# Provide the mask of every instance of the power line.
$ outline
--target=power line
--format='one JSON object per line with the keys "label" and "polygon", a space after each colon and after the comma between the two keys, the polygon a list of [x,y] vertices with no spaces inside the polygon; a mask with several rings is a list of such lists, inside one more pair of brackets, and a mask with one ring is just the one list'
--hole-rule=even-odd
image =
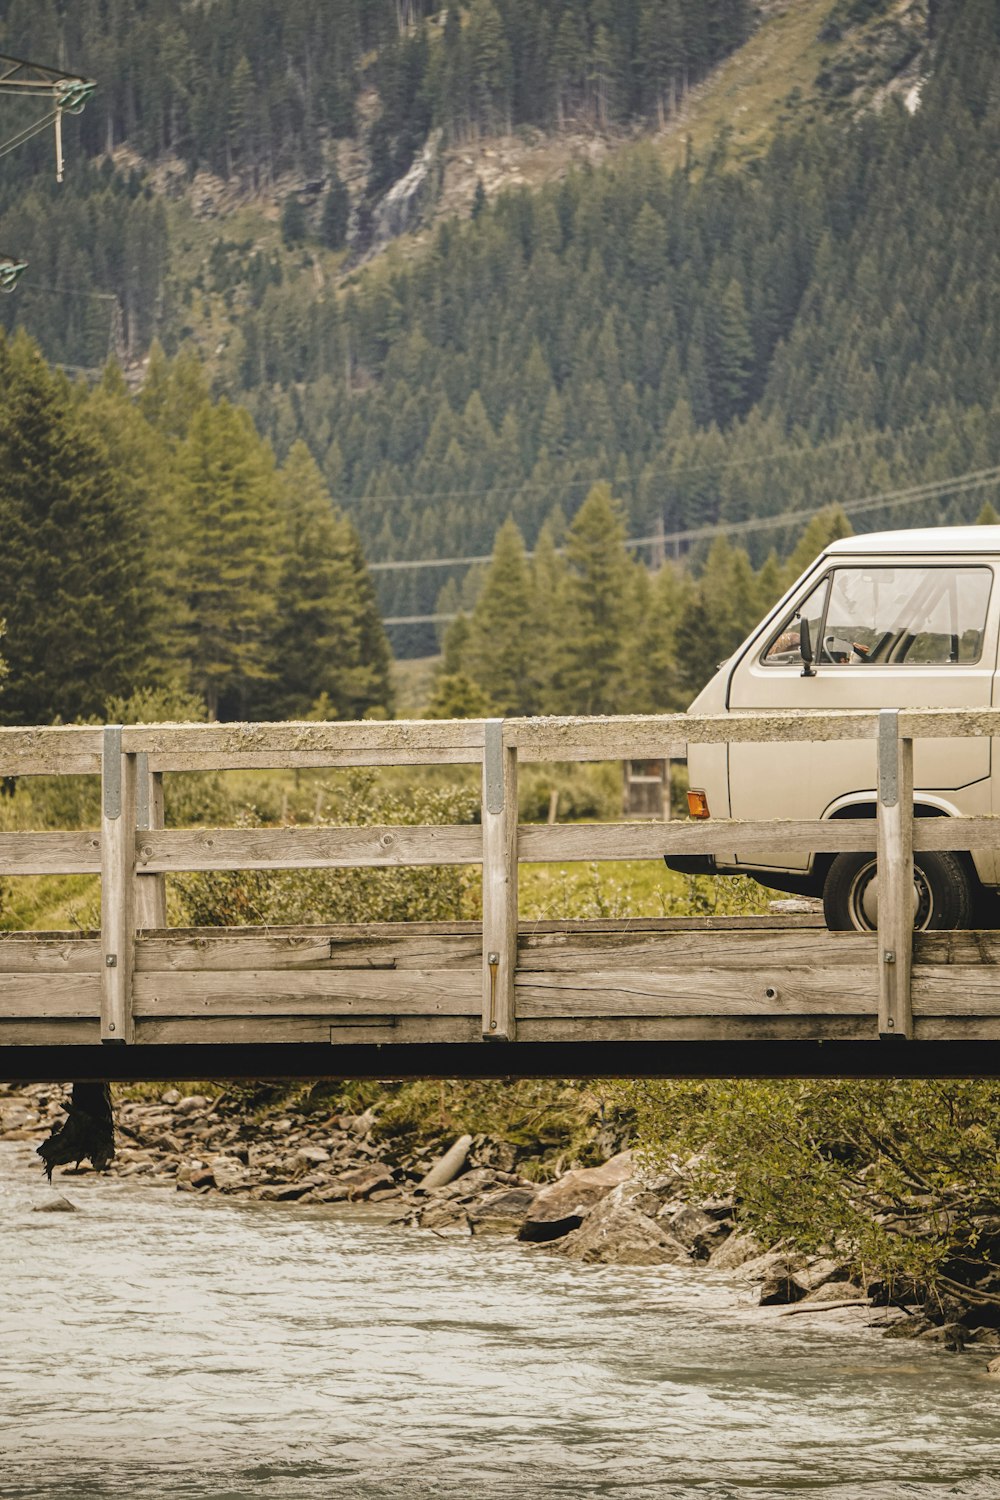
{"label": "power line", "polygon": [[[789,525],[804,524],[836,501],[810,511],[788,511],[768,517],[760,517],[742,521],[722,522],[705,526],[626,539],[626,547],[672,546],[712,539],[721,535],[745,534]],[[846,514],[859,513],[864,510],[934,498],[947,493],[959,493],[1000,481],[999,466],[904,489],[883,492],[840,504]],[[372,562],[367,565],[372,572],[437,568],[490,563],[491,555],[471,555],[442,558]]]}
{"label": "power line", "polygon": [[[851,515],[965,493],[1000,483],[1000,465],[902,489],[886,491],[840,503],[839,507],[846,515]],[[832,506],[828,504],[813,510],[785,512],[769,517],[761,517],[741,522],[723,523],[642,538],[627,539],[625,546],[675,545],[713,539],[719,536],[741,535],[788,525],[804,525]],[[456,619],[456,615],[431,614],[385,618],[384,625],[443,623]],[[464,562],[489,562],[489,558],[438,560],[435,565]],[[379,564],[368,564],[371,569],[379,568]],[[406,563],[382,566],[407,566]]]}
{"label": "power line", "polygon": [[[901,428],[877,429],[854,435],[844,435],[811,445],[789,445],[742,458],[680,466],[668,469],[645,470],[655,477],[669,479],[687,475],[758,467],[784,457],[811,457],[846,447],[860,447],[889,438],[896,440],[936,426],[939,419],[922,418]],[[511,494],[564,492],[592,486],[597,480],[589,478],[576,480],[553,480],[543,484],[502,484],[476,489],[396,493],[378,493],[335,497],[338,504],[350,507],[363,502],[461,499],[471,499],[506,493]],[[989,407],[966,410],[954,425],[960,426],[974,415],[987,416],[1000,414],[1000,402]]]}

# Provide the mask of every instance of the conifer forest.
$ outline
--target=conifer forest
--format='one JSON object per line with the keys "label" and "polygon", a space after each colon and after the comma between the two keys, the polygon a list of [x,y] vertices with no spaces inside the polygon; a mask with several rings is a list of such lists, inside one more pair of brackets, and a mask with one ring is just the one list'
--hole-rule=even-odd
{"label": "conifer forest", "polygon": [[[1000,363],[1000,5],[997,0],[833,0],[814,9],[824,68],[790,93],[752,150],[727,125],[699,143],[683,122],[784,8],[733,0],[222,0],[190,7],[161,0],[12,0],[0,6],[0,50],[80,71],[99,85],[83,113],[65,122],[67,177],[56,183],[47,134],[0,158],[0,246],[29,266],[2,306],[0,653],[7,663],[0,718],[9,723],[96,715],[110,696],[155,686],[192,694],[221,717],[391,713],[390,655],[443,654],[429,713],[650,711],[681,707],[817,547],[840,531],[975,519],[999,502],[996,373]],[[602,158],[487,193],[480,178],[454,213],[439,208],[443,163],[509,138],[539,151],[582,136],[614,143]],[[489,565],[383,570],[380,563],[493,556]],[[0,134],[18,129],[23,102],[0,97]],[[674,127],[684,149],[672,159],[662,146]],[[669,540],[714,525],[720,535]]]}

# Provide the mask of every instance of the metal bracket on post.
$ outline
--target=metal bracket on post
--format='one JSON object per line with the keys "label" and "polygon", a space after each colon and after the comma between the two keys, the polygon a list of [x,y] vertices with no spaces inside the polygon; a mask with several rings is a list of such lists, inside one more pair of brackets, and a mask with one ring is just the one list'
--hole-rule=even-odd
{"label": "metal bracket on post", "polygon": [[482,804],[483,855],[483,989],[482,1028],[484,1039],[513,1041],[515,1033],[515,974],[517,959],[517,817],[518,813],[516,748],[505,744],[503,719],[486,720],[484,731]]}
{"label": "metal bracket on post", "polygon": [[913,837],[913,740],[899,738],[899,710],[885,709],[878,714],[878,791],[877,814],[879,1033],[883,1039],[912,1037],[911,978],[914,912]]}
{"label": "metal bracket on post", "polygon": [[494,815],[501,815],[504,811],[504,764],[503,719],[493,719],[486,721],[484,735],[484,799],[487,812]]}
{"label": "metal bracket on post", "polygon": [[122,726],[106,726],[103,733],[102,778],[103,815],[106,820],[113,821],[121,817],[122,805]]}

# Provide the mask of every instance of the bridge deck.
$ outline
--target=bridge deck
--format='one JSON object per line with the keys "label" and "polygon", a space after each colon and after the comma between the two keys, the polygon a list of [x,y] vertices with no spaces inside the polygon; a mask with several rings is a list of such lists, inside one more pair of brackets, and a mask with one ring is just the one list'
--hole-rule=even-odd
{"label": "bridge deck", "polygon": [[[913,933],[913,849],[1000,851],[1000,818],[913,819],[912,740],[923,737],[1000,736],[1000,710],[569,720],[0,729],[0,775],[102,775],[100,829],[0,833],[0,874],[100,874],[100,933],[0,933],[0,1077],[437,1076],[844,1073],[1000,1073],[1000,933]],[[807,822],[518,825],[517,775],[519,762],[675,755],[680,737],[709,743],[871,739],[876,819]],[[871,849],[879,860],[879,931],[831,934],[812,916],[527,923],[518,918],[518,862],[642,858],[763,848],[827,854]],[[462,825],[184,829],[163,827],[163,776],[176,770],[359,765],[478,765],[483,787],[479,822]],[[166,927],[165,877],[188,870],[269,870],[481,864],[483,923],[181,930]]]}
{"label": "bridge deck", "polygon": [[136,937],[132,1046],[101,1048],[101,943],[99,933],[0,933],[0,1066],[10,1077],[99,1074],[157,1077],[169,1055],[180,1075],[305,1072],[340,1075],[440,1072],[478,1076],[542,1071],[596,1076],[604,1072],[705,1073],[758,1072],[949,1072],[959,1055],[969,1054],[961,1071],[993,1071],[1000,1054],[1000,933],[940,932],[916,936],[912,974],[912,1040],[894,1045],[879,1040],[876,934],[826,932],[819,918],[803,916],[532,923],[519,932],[515,980],[516,1042],[482,1040],[482,926],[471,923],[240,929],[173,929],[143,932]]}

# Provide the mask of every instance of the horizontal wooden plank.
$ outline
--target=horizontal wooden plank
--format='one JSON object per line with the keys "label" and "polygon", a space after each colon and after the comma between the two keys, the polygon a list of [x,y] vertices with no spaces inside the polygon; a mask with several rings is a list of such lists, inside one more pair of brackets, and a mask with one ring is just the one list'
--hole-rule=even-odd
{"label": "horizontal wooden plank", "polygon": [[1000,1040],[1000,1016],[985,1017],[935,1016],[915,1017],[913,1023],[913,1039],[918,1042],[980,1042]]}
{"label": "horizontal wooden plank", "polygon": [[95,973],[0,973],[0,1018],[89,1017],[100,1013],[100,974]]}
{"label": "horizontal wooden plank", "polygon": [[392,1026],[386,1026],[381,1018],[368,1018],[369,1024],[344,1024],[335,1017],[274,1015],[265,1017],[138,1018],[136,1022],[136,1044],[187,1044],[193,1046],[215,1044],[254,1044],[327,1043],[347,1046],[368,1043],[438,1043],[481,1042],[481,1016],[398,1018]]}
{"label": "horizontal wooden plank", "polygon": [[753,972],[727,972],[712,968],[675,972],[623,970],[597,970],[584,974],[548,974],[537,972],[516,978],[517,1016],[571,1016],[706,1015],[874,1014],[877,1006],[877,974],[873,966],[866,969],[850,969],[831,974],[807,968]]}
{"label": "horizontal wooden plank", "polygon": [[[549,826],[525,825],[519,830],[518,857],[524,861],[549,862],[659,858],[666,854],[730,854],[735,850],[770,848],[776,851],[846,852],[875,848],[875,820],[775,821],[765,822],[710,819],[661,823],[578,824]],[[1000,842],[1000,820],[996,825],[996,836]]]}
{"label": "horizontal wooden plank", "polygon": [[[550,826],[522,825],[519,831],[519,859],[536,862],[591,861],[654,858],[672,854],[703,854],[730,855],[747,851],[774,850],[776,864],[782,851],[824,853],[874,851],[877,838],[874,818],[803,821],[779,820],[767,822],[713,819],[701,821],[658,823],[579,824]],[[1000,818],[921,817],[914,820],[914,848],[918,851],[990,849],[1000,846]]]}
{"label": "horizontal wooden plank", "polygon": [[100,1047],[100,1017],[85,1020],[77,1019],[58,1020],[42,1019],[8,1020],[0,1016],[0,1047],[32,1047],[74,1045]]}
{"label": "horizontal wooden plank", "polygon": [[991,966],[976,967],[960,965],[938,967],[922,965],[913,967],[911,986],[913,1014],[948,1016],[975,1015],[984,1016],[1000,1016],[1000,972]]}
{"label": "horizontal wooden plank", "polygon": [[484,720],[440,720],[392,721],[367,720],[347,722],[318,721],[126,726],[123,731],[123,750],[127,753],[145,752],[153,756],[195,752],[218,757],[222,765],[233,755],[286,753],[345,754],[355,751],[381,753],[390,764],[398,752],[406,753],[466,749],[482,750],[484,739]]}
{"label": "horizontal wooden plank", "polygon": [[624,927],[617,932],[579,936],[573,933],[527,935],[519,945],[518,972],[524,975],[537,971],[549,973],[586,973],[596,970],[672,972],[711,969],[753,974],[774,968],[835,970],[838,984],[845,982],[845,973],[876,965],[877,936],[865,933],[828,933],[825,929],[811,931],[805,943],[800,929],[784,932],[767,929],[706,933],[679,931],[638,935]]}
{"label": "horizontal wooden plank", "polygon": [[523,760],[606,760],[664,758],[688,743],[731,743],[824,741],[875,737],[877,716],[875,712],[788,712],[710,715],[610,716],[606,718],[553,718],[513,719],[505,722],[505,739],[516,746]]}
{"label": "horizontal wooden plank", "polygon": [[69,934],[54,936],[47,934],[0,932],[0,975],[79,974],[99,974],[101,964],[100,939]]}
{"label": "horizontal wooden plank", "polygon": [[136,837],[137,869],[147,874],[196,870],[242,870],[383,867],[479,863],[482,858],[482,832],[477,825],[361,826],[357,827],[315,827],[142,831]]}
{"label": "horizontal wooden plank", "polygon": [[[877,1017],[851,1015],[827,1016],[810,1015],[780,1017],[714,1016],[603,1018],[518,1018],[518,1041],[510,1047],[514,1056],[519,1042],[612,1042],[645,1041],[706,1042],[851,1040],[877,1040]],[[516,1063],[512,1063],[511,1073],[516,1073]]]}
{"label": "horizontal wooden plank", "polygon": [[56,831],[39,832],[0,832],[0,874],[13,875],[61,874],[91,874],[101,872],[100,835],[95,831],[76,832]]}
{"label": "horizontal wooden plank", "polygon": [[1000,965],[1000,932],[992,930],[947,930],[914,933],[914,966],[935,965]]}
{"label": "horizontal wooden plank", "polygon": [[233,1015],[319,1013],[330,1015],[379,1012],[420,1015],[477,1013],[481,1008],[481,983],[476,970],[465,971],[307,970],[292,974],[279,970],[242,970],[234,972],[142,973],[134,977],[134,1007],[136,1015],[200,1015],[210,1012]]}
{"label": "horizontal wooden plank", "polygon": [[483,757],[480,747],[433,746],[422,749],[398,749],[389,753],[375,749],[350,749],[339,751],[302,751],[218,752],[177,750],[149,753],[149,769],[153,772],[205,772],[246,770],[315,769],[328,770],[337,768],[422,765],[478,765]]}
{"label": "horizontal wooden plank", "polygon": [[228,931],[220,935],[189,936],[164,932],[138,939],[135,970],[140,973],[206,971],[279,970],[299,972],[303,970],[406,970],[469,968],[479,972],[482,960],[481,936],[478,928],[469,935],[412,935],[402,929],[387,937],[328,937],[319,932],[281,935],[272,933]]}
{"label": "horizontal wooden plank", "polygon": [[103,731],[100,727],[78,726],[37,726],[21,728],[0,728],[0,777],[57,774],[100,774]]}

